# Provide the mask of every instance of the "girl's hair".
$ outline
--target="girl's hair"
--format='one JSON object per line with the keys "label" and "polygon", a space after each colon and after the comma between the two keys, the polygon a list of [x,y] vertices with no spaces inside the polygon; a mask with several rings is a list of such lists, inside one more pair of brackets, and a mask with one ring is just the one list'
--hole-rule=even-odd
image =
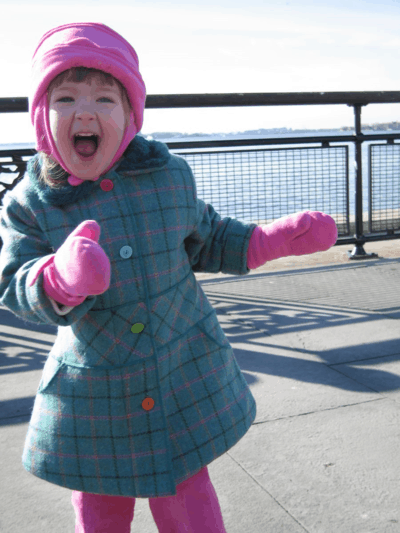
{"label": "girl's hair", "polygon": [[[74,67],[61,73],[49,84],[48,91],[48,99],[54,87],[56,88],[66,81],[71,81],[77,83],[82,82],[91,83],[94,78],[101,86],[113,86],[115,83],[118,87],[123,101],[130,110],[131,108],[128,96],[125,88],[120,81],[113,77],[112,75],[98,69],[82,67]],[[41,167],[39,162],[37,168],[39,171],[39,182],[40,182],[54,189],[58,189],[66,185],[69,174],[63,169],[61,165],[50,156],[43,152],[39,151],[41,162]]]}

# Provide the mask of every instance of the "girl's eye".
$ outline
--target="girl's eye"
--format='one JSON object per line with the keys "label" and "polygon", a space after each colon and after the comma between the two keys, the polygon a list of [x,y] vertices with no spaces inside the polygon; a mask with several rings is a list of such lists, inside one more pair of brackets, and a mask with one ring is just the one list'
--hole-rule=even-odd
{"label": "girl's eye", "polygon": [[[69,97],[64,97],[60,99],[59,98],[58,102],[62,102],[63,100],[70,99],[68,100],[73,100],[73,98]],[[108,100],[113,103],[113,102],[110,98],[106,97],[102,97],[97,100],[104,100],[104,99]]]}

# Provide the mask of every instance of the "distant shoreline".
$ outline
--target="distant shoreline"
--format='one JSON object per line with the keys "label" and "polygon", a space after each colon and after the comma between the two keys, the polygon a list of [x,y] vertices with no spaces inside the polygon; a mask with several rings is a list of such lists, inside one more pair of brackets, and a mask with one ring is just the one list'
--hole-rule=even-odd
{"label": "distant shoreline", "polygon": [[[217,137],[234,138],[242,136],[258,136],[285,135],[311,133],[316,133],[337,132],[338,134],[342,132],[351,132],[355,130],[352,126],[345,126],[338,128],[301,129],[286,128],[286,127],[266,129],[248,130],[240,132],[220,133],[199,133],[163,132],[143,133],[143,136],[147,138],[151,137],[154,139],[162,139],[204,137]],[[386,123],[366,124],[362,125],[362,131],[400,131],[400,122],[394,121],[395,122]]]}

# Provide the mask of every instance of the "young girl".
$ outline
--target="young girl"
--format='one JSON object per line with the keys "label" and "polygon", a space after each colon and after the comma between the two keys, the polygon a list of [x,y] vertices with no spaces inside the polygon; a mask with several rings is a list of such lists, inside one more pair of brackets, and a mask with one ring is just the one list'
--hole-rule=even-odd
{"label": "young girl", "polygon": [[247,432],[256,416],[256,404],[213,309],[194,276],[194,271],[221,272],[239,275],[281,256],[306,254],[329,249],[338,236],[333,218],[318,212],[297,213],[264,227],[222,217],[197,197],[194,177],[185,159],[172,155],[164,144],[136,136],[142,126],[146,92],[135,51],[125,39],[104,24],[80,23],[61,25],[43,35],[33,57],[31,107],[30,111],[37,141],[37,153],[29,162],[26,177],[4,196],[0,225],[0,236],[3,241],[0,258],[0,303],[27,322],[58,325],[58,335],[45,365],[36,397],[23,452],[25,470],[51,483],[72,489],[72,502],[76,515],[76,533],[129,533],[136,498],[147,498],[159,532],[225,533],[218,501],[206,467],[236,444]]}

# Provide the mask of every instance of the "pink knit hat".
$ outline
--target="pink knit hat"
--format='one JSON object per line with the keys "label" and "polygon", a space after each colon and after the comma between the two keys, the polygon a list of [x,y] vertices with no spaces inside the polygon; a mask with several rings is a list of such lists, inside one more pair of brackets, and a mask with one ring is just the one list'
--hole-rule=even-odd
{"label": "pink knit hat", "polygon": [[[51,156],[59,163],[66,172],[71,173],[63,161],[55,145],[49,122],[49,113],[47,97],[47,89],[52,80],[61,73],[73,67],[84,67],[98,69],[110,74],[122,83],[126,90],[133,110],[130,115],[130,124],[126,127],[123,139],[112,161],[105,172],[111,169],[119,159],[135,136],[142,128],[146,94],[146,88],[140,73],[137,54],[131,45],[119,34],[107,26],[101,23],[88,23],[84,22],[61,25],[45,33],[41,39],[33,55],[32,62],[30,105],[30,111],[31,121],[35,129],[37,151],[42,151]],[[85,181],[71,175],[68,180],[71,185],[78,185]]]}

